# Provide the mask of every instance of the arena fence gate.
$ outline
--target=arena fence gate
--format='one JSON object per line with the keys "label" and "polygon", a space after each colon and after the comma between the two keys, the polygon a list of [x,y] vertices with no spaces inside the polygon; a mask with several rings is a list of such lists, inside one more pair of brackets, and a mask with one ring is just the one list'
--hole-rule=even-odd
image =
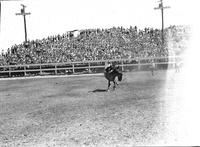
{"label": "arena fence gate", "polygon": [[0,66],[0,77],[32,76],[43,75],[55,75],[70,74],[74,74],[95,73],[99,73],[104,71],[105,65],[109,62],[119,66],[121,71],[131,71],[146,70],[150,70],[150,67],[153,61],[157,70],[164,70],[176,67],[176,63],[179,62],[183,63],[183,57],[181,56],[169,56],[167,57],[157,57],[139,58],[119,59],[103,60],[87,61],[73,62],[55,63],[35,64],[13,65],[4,66]]}

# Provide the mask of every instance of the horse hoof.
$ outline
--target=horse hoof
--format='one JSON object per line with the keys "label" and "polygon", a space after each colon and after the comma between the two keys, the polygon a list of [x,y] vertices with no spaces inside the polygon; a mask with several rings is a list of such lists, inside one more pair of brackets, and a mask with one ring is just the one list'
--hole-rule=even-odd
{"label": "horse hoof", "polygon": [[107,89],[107,92],[111,91],[109,90],[111,89]]}

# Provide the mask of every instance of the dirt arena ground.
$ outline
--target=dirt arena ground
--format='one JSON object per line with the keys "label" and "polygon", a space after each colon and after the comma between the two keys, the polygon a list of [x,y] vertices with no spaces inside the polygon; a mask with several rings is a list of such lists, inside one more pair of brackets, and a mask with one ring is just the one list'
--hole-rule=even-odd
{"label": "dirt arena ground", "polygon": [[[166,136],[170,136],[172,140],[176,141],[176,131],[168,131],[171,125],[168,119],[172,109],[168,109],[171,102],[178,103],[174,94],[176,77],[179,73],[175,74],[172,70],[172,76],[167,75],[167,71],[157,71],[154,77],[148,72],[138,72],[124,73],[123,81],[118,86],[115,91],[106,92],[107,82],[102,75],[79,76],[44,78],[37,78],[9,80],[0,80],[0,146],[12,147],[21,146],[34,146],[38,147],[43,146],[48,147],[59,146],[121,146],[144,145],[154,145],[167,143]],[[176,127],[176,122],[172,122],[172,125]]]}

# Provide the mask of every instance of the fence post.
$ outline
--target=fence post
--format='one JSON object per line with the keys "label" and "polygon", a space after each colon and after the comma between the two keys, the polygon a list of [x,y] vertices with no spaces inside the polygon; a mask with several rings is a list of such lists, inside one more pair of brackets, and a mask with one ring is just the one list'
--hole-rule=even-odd
{"label": "fence post", "polygon": [[153,58],[153,62],[155,65],[155,69],[156,71],[158,64],[157,66],[158,59],[154,57]]}
{"label": "fence post", "polygon": [[11,68],[9,66],[9,77],[11,77]]}
{"label": "fence post", "polygon": [[121,59],[121,63],[122,71],[124,71],[123,59],[122,61]]}
{"label": "fence post", "polygon": [[90,65],[90,61],[88,67],[89,73],[91,73]]}
{"label": "fence post", "polygon": [[174,61],[173,67],[171,68],[175,69],[176,67],[176,62],[180,60],[177,59],[177,56],[174,55],[172,64]]}
{"label": "fence post", "polygon": [[75,73],[74,64],[72,62],[72,72]]}
{"label": "fence post", "polygon": [[55,64],[55,73],[57,76],[57,64]]}
{"label": "fence post", "polygon": [[24,76],[26,76],[26,66],[24,66]]}
{"label": "fence post", "polygon": [[40,75],[42,75],[42,65],[40,63]]}
{"label": "fence post", "polygon": [[141,62],[139,57],[138,60],[138,70],[142,69],[141,68],[141,63],[139,62]]}

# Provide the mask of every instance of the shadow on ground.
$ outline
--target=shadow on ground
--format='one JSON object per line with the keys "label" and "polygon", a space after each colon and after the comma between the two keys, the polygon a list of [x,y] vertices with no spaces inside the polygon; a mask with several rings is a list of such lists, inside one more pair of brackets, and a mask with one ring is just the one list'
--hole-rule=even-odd
{"label": "shadow on ground", "polygon": [[98,92],[107,92],[107,89],[96,89],[92,91],[88,91],[91,92],[95,92],[93,93]]}

